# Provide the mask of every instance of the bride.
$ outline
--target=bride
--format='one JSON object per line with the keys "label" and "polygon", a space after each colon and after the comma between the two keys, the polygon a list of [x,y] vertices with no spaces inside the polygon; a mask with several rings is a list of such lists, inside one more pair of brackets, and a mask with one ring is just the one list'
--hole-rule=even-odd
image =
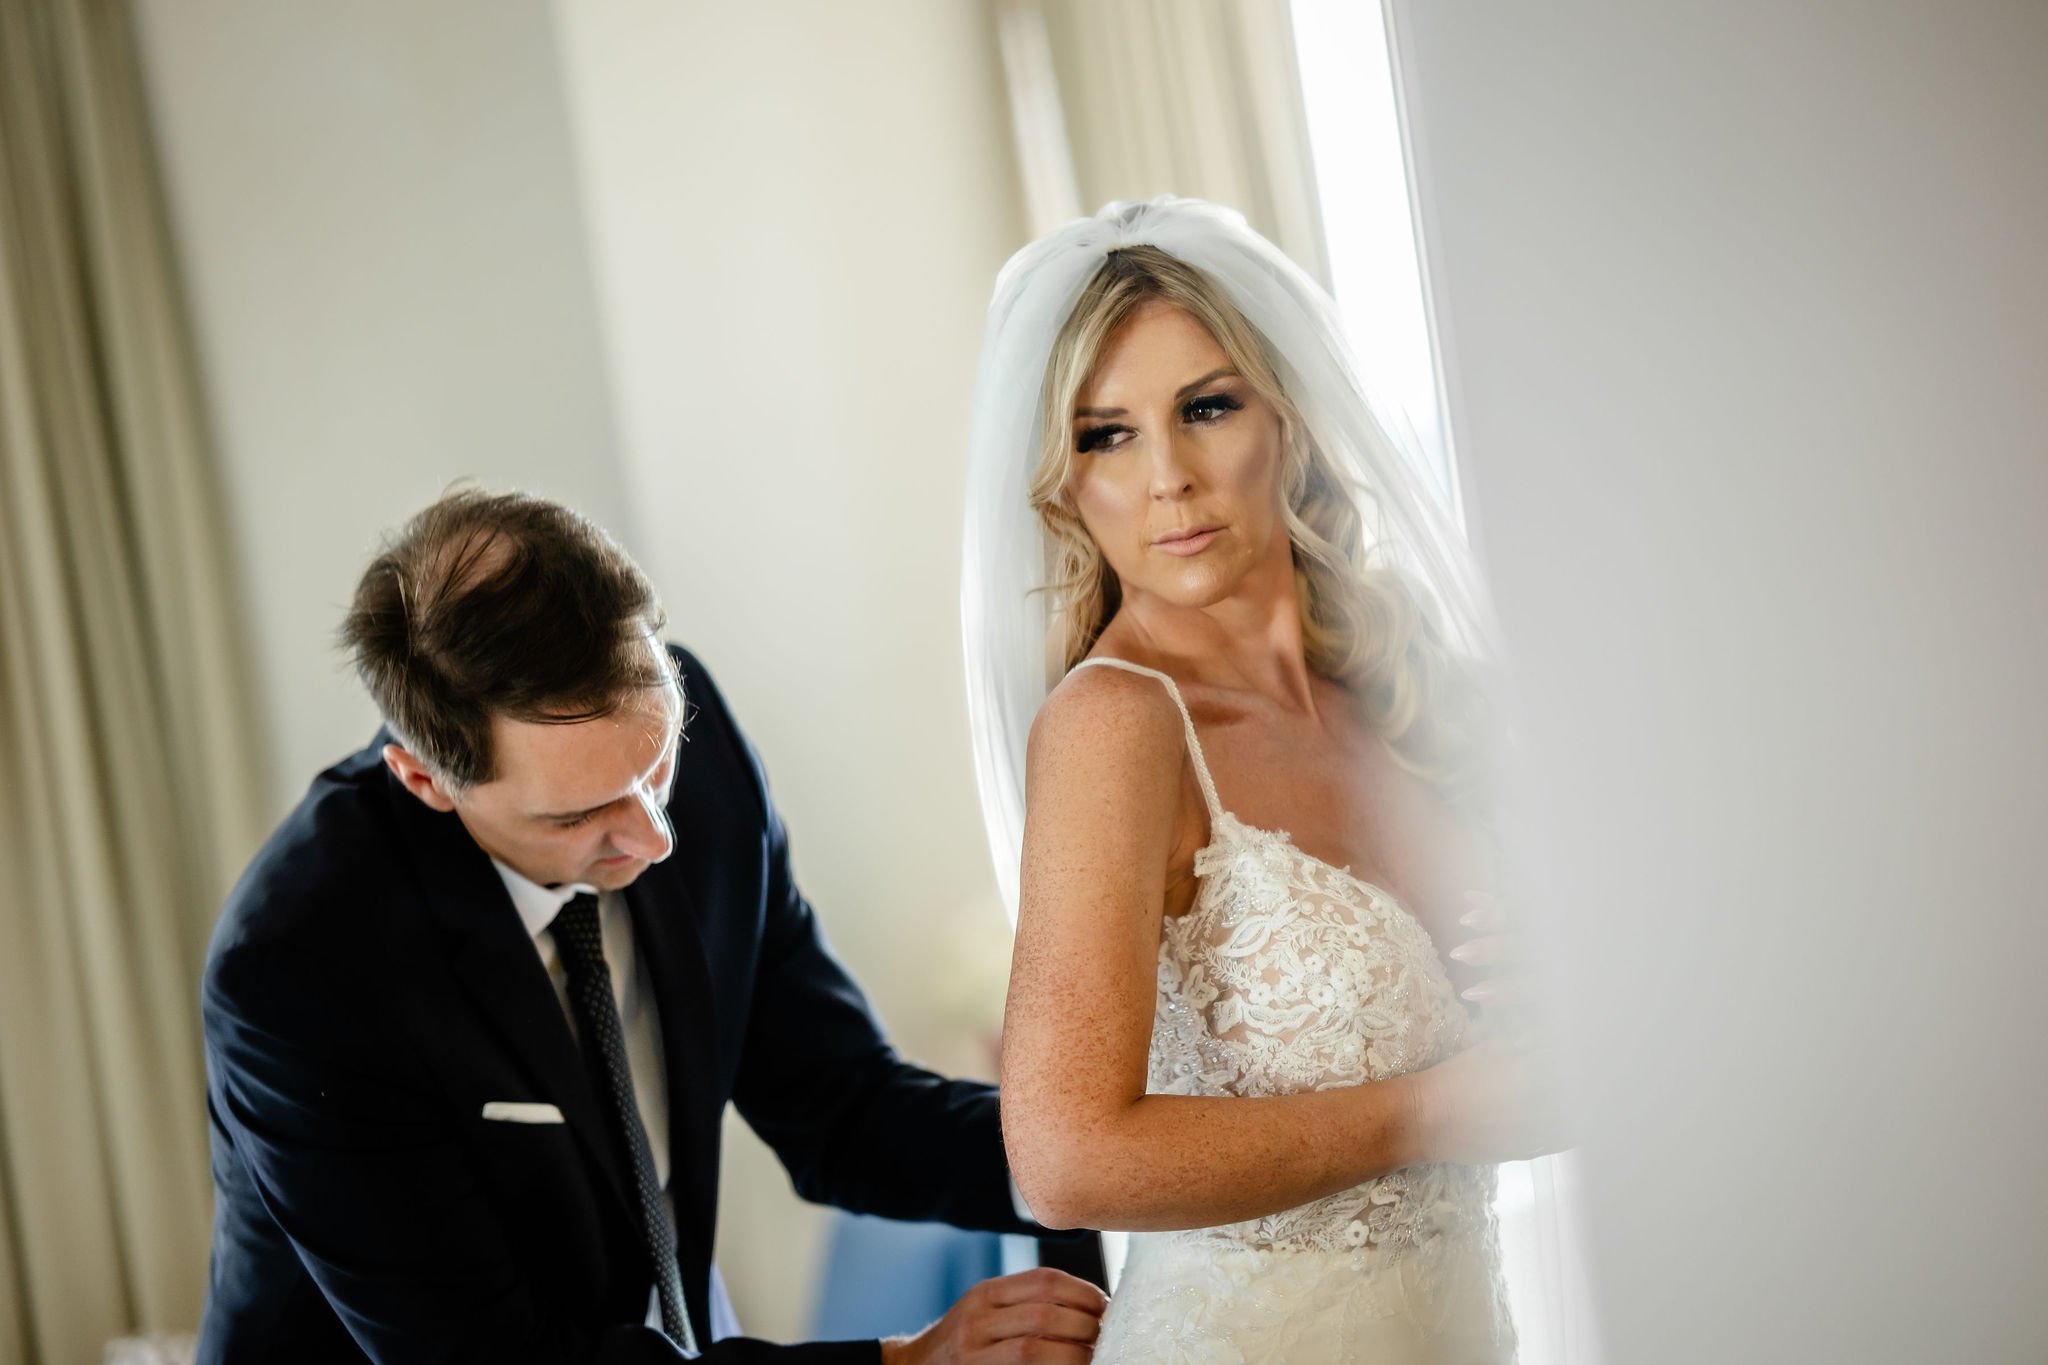
{"label": "bride", "polygon": [[1525,1048],[1505,1037],[1481,1038],[1440,953],[1486,890],[1482,766],[1487,618],[1461,541],[1368,410],[1324,294],[1235,214],[1194,200],[1113,205],[1024,249],[1002,271],[989,317],[973,414],[964,600],[977,766],[998,864],[1019,918],[1003,1045],[1003,1121],[1015,1179],[1041,1222],[1136,1233],[1093,1359],[1120,1362],[1504,1362],[1515,1356],[1491,1208],[1494,1164],[1555,1147]]}

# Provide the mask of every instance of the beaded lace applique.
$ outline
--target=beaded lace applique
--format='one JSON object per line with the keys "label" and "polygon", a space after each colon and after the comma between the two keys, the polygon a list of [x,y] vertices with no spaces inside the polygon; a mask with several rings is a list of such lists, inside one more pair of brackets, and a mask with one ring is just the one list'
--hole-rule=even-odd
{"label": "beaded lace applique", "polygon": [[[1458,1052],[1470,1022],[1426,930],[1391,894],[1297,848],[1287,833],[1247,825],[1222,808],[1179,688],[1166,675],[1115,659],[1093,660],[1163,681],[1183,716],[1189,751],[1211,815],[1211,841],[1194,859],[1199,888],[1190,911],[1165,921],[1158,957],[1155,1019],[1148,1064],[1148,1092],[1192,1096],[1271,1096],[1354,1086],[1426,1068]],[[1112,1359],[1124,1359],[1117,1341],[1209,1341],[1244,1336],[1265,1306],[1294,1305],[1275,1322],[1328,1309],[1329,1326],[1414,1312],[1426,1301],[1458,1302],[1469,1326],[1511,1344],[1496,1245],[1493,1168],[1430,1164],[1405,1168],[1294,1208],[1226,1226],[1133,1237],[1133,1279],[1138,1279],[1139,1242],[1152,1266],[1174,1265],[1173,1284],[1131,1301],[1140,1284],[1126,1280],[1104,1329]],[[1237,1288],[1222,1283],[1189,1301],[1190,1276],[1221,1276]]]}

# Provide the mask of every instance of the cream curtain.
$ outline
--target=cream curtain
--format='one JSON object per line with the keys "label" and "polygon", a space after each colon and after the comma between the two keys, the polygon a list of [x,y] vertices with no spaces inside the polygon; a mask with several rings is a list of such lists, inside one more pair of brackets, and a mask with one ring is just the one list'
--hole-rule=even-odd
{"label": "cream curtain", "polygon": [[134,1329],[192,1327],[203,1296],[210,1214],[196,992],[205,935],[225,887],[260,835],[264,805],[217,494],[148,141],[133,34],[122,0],[8,0],[0,6],[0,1363],[97,1361],[106,1338]]}
{"label": "cream curtain", "polygon": [[1035,236],[1109,201],[1171,193],[1195,196],[1234,207],[1327,288],[1328,276],[1287,0],[998,0],[997,22]]}

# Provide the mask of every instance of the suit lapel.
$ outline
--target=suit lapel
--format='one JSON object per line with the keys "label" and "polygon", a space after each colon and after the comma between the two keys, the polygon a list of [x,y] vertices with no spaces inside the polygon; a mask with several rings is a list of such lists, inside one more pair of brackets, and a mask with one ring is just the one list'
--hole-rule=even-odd
{"label": "suit lapel", "polygon": [[392,782],[394,810],[425,890],[427,905],[450,939],[452,968],[470,999],[540,1099],[554,1103],[628,1216],[634,1207],[626,1171],[583,1058],[544,967],[494,866],[454,815],[433,812]]}

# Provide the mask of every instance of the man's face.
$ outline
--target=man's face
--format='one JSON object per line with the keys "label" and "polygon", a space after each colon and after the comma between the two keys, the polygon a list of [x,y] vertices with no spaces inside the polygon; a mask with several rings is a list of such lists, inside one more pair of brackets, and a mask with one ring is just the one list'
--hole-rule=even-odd
{"label": "man's face", "polygon": [[665,812],[674,779],[685,707],[678,685],[671,680],[658,689],[636,691],[611,715],[575,723],[549,724],[495,717],[493,724],[494,778],[453,796],[399,772],[409,789],[433,808],[454,810],[476,842],[489,854],[543,886],[582,881],[603,890],[624,887],[672,852],[675,837]]}

